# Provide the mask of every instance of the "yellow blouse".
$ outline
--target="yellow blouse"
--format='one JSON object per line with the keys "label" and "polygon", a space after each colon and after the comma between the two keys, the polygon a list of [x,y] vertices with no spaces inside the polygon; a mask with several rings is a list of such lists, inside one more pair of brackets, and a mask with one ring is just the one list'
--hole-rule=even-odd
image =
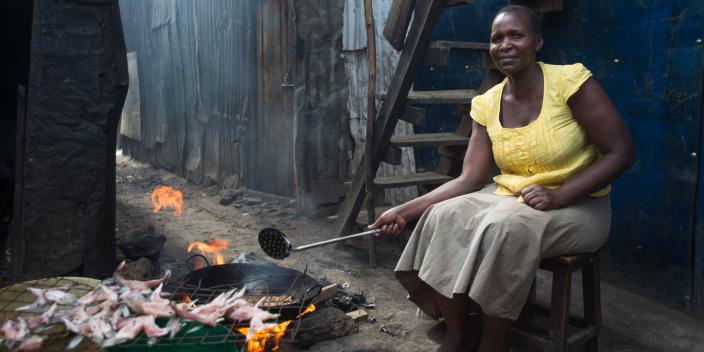
{"label": "yellow blouse", "polygon": [[[513,128],[503,128],[499,119],[501,95],[507,79],[472,100],[470,116],[478,123],[486,127],[491,142],[494,160],[502,172],[493,178],[498,187],[495,193],[501,195],[514,195],[529,185],[536,184],[555,189],[583,170],[600,157],[599,151],[590,141],[584,130],[573,116],[567,101],[592,74],[580,63],[569,65],[552,65],[538,62],[543,73],[544,89],[542,108],[536,120],[523,127]],[[610,193],[610,185],[590,195],[594,197],[603,197]]]}

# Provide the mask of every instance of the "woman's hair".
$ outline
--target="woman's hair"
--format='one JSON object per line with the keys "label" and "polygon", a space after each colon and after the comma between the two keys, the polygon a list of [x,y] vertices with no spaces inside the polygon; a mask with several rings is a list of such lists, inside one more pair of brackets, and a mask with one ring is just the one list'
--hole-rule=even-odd
{"label": "woman's hair", "polygon": [[496,16],[505,13],[513,12],[522,13],[528,19],[534,33],[537,34],[541,34],[540,22],[538,17],[536,13],[531,9],[525,6],[519,5],[509,5],[500,9]]}

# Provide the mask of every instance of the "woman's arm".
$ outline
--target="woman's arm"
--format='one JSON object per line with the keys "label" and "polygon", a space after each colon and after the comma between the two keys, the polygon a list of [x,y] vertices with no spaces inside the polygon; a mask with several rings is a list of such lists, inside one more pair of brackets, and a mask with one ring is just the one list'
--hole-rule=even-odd
{"label": "woman's arm", "polygon": [[632,165],[635,159],[635,149],[630,134],[624,121],[604,90],[594,79],[589,78],[567,102],[572,111],[575,118],[584,129],[592,143],[598,148],[601,153],[602,157],[570,180],[555,190],[551,190],[535,185],[527,187],[521,192],[527,204],[539,210],[546,210],[560,208],[570,205],[605,187]]}
{"label": "woman's arm", "polygon": [[485,127],[473,121],[473,127],[467,150],[464,158],[461,176],[442,185],[431,192],[388,210],[381,215],[374,224],[368,227],[373,228],[381,227],[385,229],[384,234],[397,235],[402,232],[407,222],[419,218],[425,210],[433,204],[464,194],[481,189],[484,185],[491,169],[492,161],[491,143]]}

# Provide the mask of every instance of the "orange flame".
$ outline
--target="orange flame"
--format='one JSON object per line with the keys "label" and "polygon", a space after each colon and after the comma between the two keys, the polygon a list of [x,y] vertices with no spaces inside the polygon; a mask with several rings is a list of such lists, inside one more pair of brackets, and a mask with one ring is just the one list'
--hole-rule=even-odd
{"label": "orange flame", "polygon": [[202,253],[213,253],[215,256],[215,262],[218,266],[225,263],[223,256],[220,252],[228,247],[228,242],[224,240],[213,239],[207,242],[194,242],[190,243],[187,249],[189,253],[193,251],[194,248],[198,249]]}
{"label": "orange flame", "polygon": [[151,197],[151,202],[154,208],[153,211],[158,212],[163,208],[170,208],[174,209],[176,216],[181,218],[184,209],[182,192],[169,186],[160,186],[153,190]]}
{"label": "orange flame", "polygon": [[[247,346],[248,352],[262,352],[267,351],[267,347],[271,347],[270,351],[279,351],[279,344],[281,339],[284,335],[287,328],[292,321],[290,320],[274,325],[274,326],[256,331],[248,341]],[[315,305],[311,304],[302,312],[296,317],[299,318],[307,314],[316,310]],[[237,331],[244,335],[248,334],[250,328],[238,328]],[[270,339],[272,339],[272,346],[267,346]]]}

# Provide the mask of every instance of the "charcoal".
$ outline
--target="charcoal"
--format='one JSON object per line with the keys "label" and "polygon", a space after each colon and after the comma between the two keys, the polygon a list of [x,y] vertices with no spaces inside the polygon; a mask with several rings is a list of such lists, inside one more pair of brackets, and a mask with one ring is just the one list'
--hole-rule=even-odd
{"label": "charcoal", "polygon": [[135,260],[145,256],[155,262],[156,261],[166,239],[164,235],[156,233],[155,228],[151,225],[143,226],[130,232],[124,237],[118,240],[117,245],[127,259]]}

